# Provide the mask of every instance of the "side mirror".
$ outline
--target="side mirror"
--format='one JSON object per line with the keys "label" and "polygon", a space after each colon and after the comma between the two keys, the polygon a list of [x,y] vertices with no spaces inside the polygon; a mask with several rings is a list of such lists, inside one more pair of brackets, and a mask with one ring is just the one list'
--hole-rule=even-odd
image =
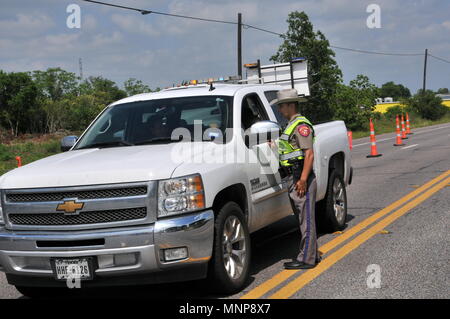
{"label": "side mirror", "polygon": [[78,137],[76,136],[65,136],[61,141],[61,151],[64,152],[69,150],[74,146],[78,139]]}
{"label": "side mirror", "polygon": [[259,144],[273,140],[279,138],[282,130],[279,124],[275,122],[271,121],[261,121],[253,124],[246,132],[245,137],[246,144],[250,146]]}

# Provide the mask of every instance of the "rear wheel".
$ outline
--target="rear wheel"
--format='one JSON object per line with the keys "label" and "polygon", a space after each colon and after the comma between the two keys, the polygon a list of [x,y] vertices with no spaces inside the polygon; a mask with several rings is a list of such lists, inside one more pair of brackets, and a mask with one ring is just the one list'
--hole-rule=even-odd
{"label": "rear wheel", "polygon": [[250,250],[250,236],[248,228],[243,212],[239,205],[234,202],[228,202],[221,208],[217,214],[215,222],[215,235],[213,255],[210,266],[210,279],[214,282],[215,291],[221,293],[234,293],[240,291],[244,286],[249,276],[251,251]]}
{"label": "rear wheel", "polygon": [[332,232],[342,230],[345,226],[347,215],[347,199],[345,183],[341,175],[334,170],[331,170],[330,174],[325,198],[319,202],[317,215],[318,219],[318,228],[324,232]]}

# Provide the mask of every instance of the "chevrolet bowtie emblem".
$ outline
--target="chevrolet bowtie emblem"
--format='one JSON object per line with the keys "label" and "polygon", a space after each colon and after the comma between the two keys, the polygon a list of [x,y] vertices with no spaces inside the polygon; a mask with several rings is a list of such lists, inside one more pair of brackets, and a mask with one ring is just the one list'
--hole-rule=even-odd
{"label": "chevrolet bowtie emblem", "polygon": [[73,214],[82,209],[84,205],[84,203],[77,203],[76,201],[72,200],[67,200],[69,201],[64,201],[64,203],[58,204],[57,208],[55,209],[58,211],[62,211],[66,214]]}

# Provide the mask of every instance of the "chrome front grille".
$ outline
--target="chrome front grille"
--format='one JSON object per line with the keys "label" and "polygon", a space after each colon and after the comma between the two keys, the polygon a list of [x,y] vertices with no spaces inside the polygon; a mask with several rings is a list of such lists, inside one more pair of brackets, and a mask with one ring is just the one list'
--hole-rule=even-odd
{"label": "chrome front grille", "polygon": [[97,211],[86,212],[82,212],[77,215],[65,215],[61,213],[35,214],[9,214],[9,220],[16,225],[34,225],[41,226],[64,225],[82,225],[117,222],[134,220],[147,218],[147,210],[144,206],[139,208]]}
{"label": "chrome front grille", "polygon": [[82,191],[63,192],[29,193],[17,193],[7,194],[6,199],[11,202],[36,202],[57,201],[61,201],[67,198],[78,198],[79,200],[90,199],[115,198],[138,196],[145,195],[147,192],[147,186],[140,186],[142,187],[120,188],[116,188],[96,190]]}
{"label": "chrome front grille", "polygon": [[[146,182],[100,185],[63,187],[32,189],[8,189],[0,191],[0,199],[2,203],[6,227],[12,230],[75,230],[96,229],[148,224],[154,223],[156,219],[157,182],[152,181]],[[75,212],[60,210],[68,202],[82,204]]]}

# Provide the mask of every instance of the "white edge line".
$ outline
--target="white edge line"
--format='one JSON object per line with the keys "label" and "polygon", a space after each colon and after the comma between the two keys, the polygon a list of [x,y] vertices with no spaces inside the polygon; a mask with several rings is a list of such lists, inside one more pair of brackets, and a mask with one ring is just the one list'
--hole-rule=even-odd
{"label": "white edge line", "polygon": [[414,147],[420,144],[414,144],[409,146],[407,146],[400,149],[406,149]]}

